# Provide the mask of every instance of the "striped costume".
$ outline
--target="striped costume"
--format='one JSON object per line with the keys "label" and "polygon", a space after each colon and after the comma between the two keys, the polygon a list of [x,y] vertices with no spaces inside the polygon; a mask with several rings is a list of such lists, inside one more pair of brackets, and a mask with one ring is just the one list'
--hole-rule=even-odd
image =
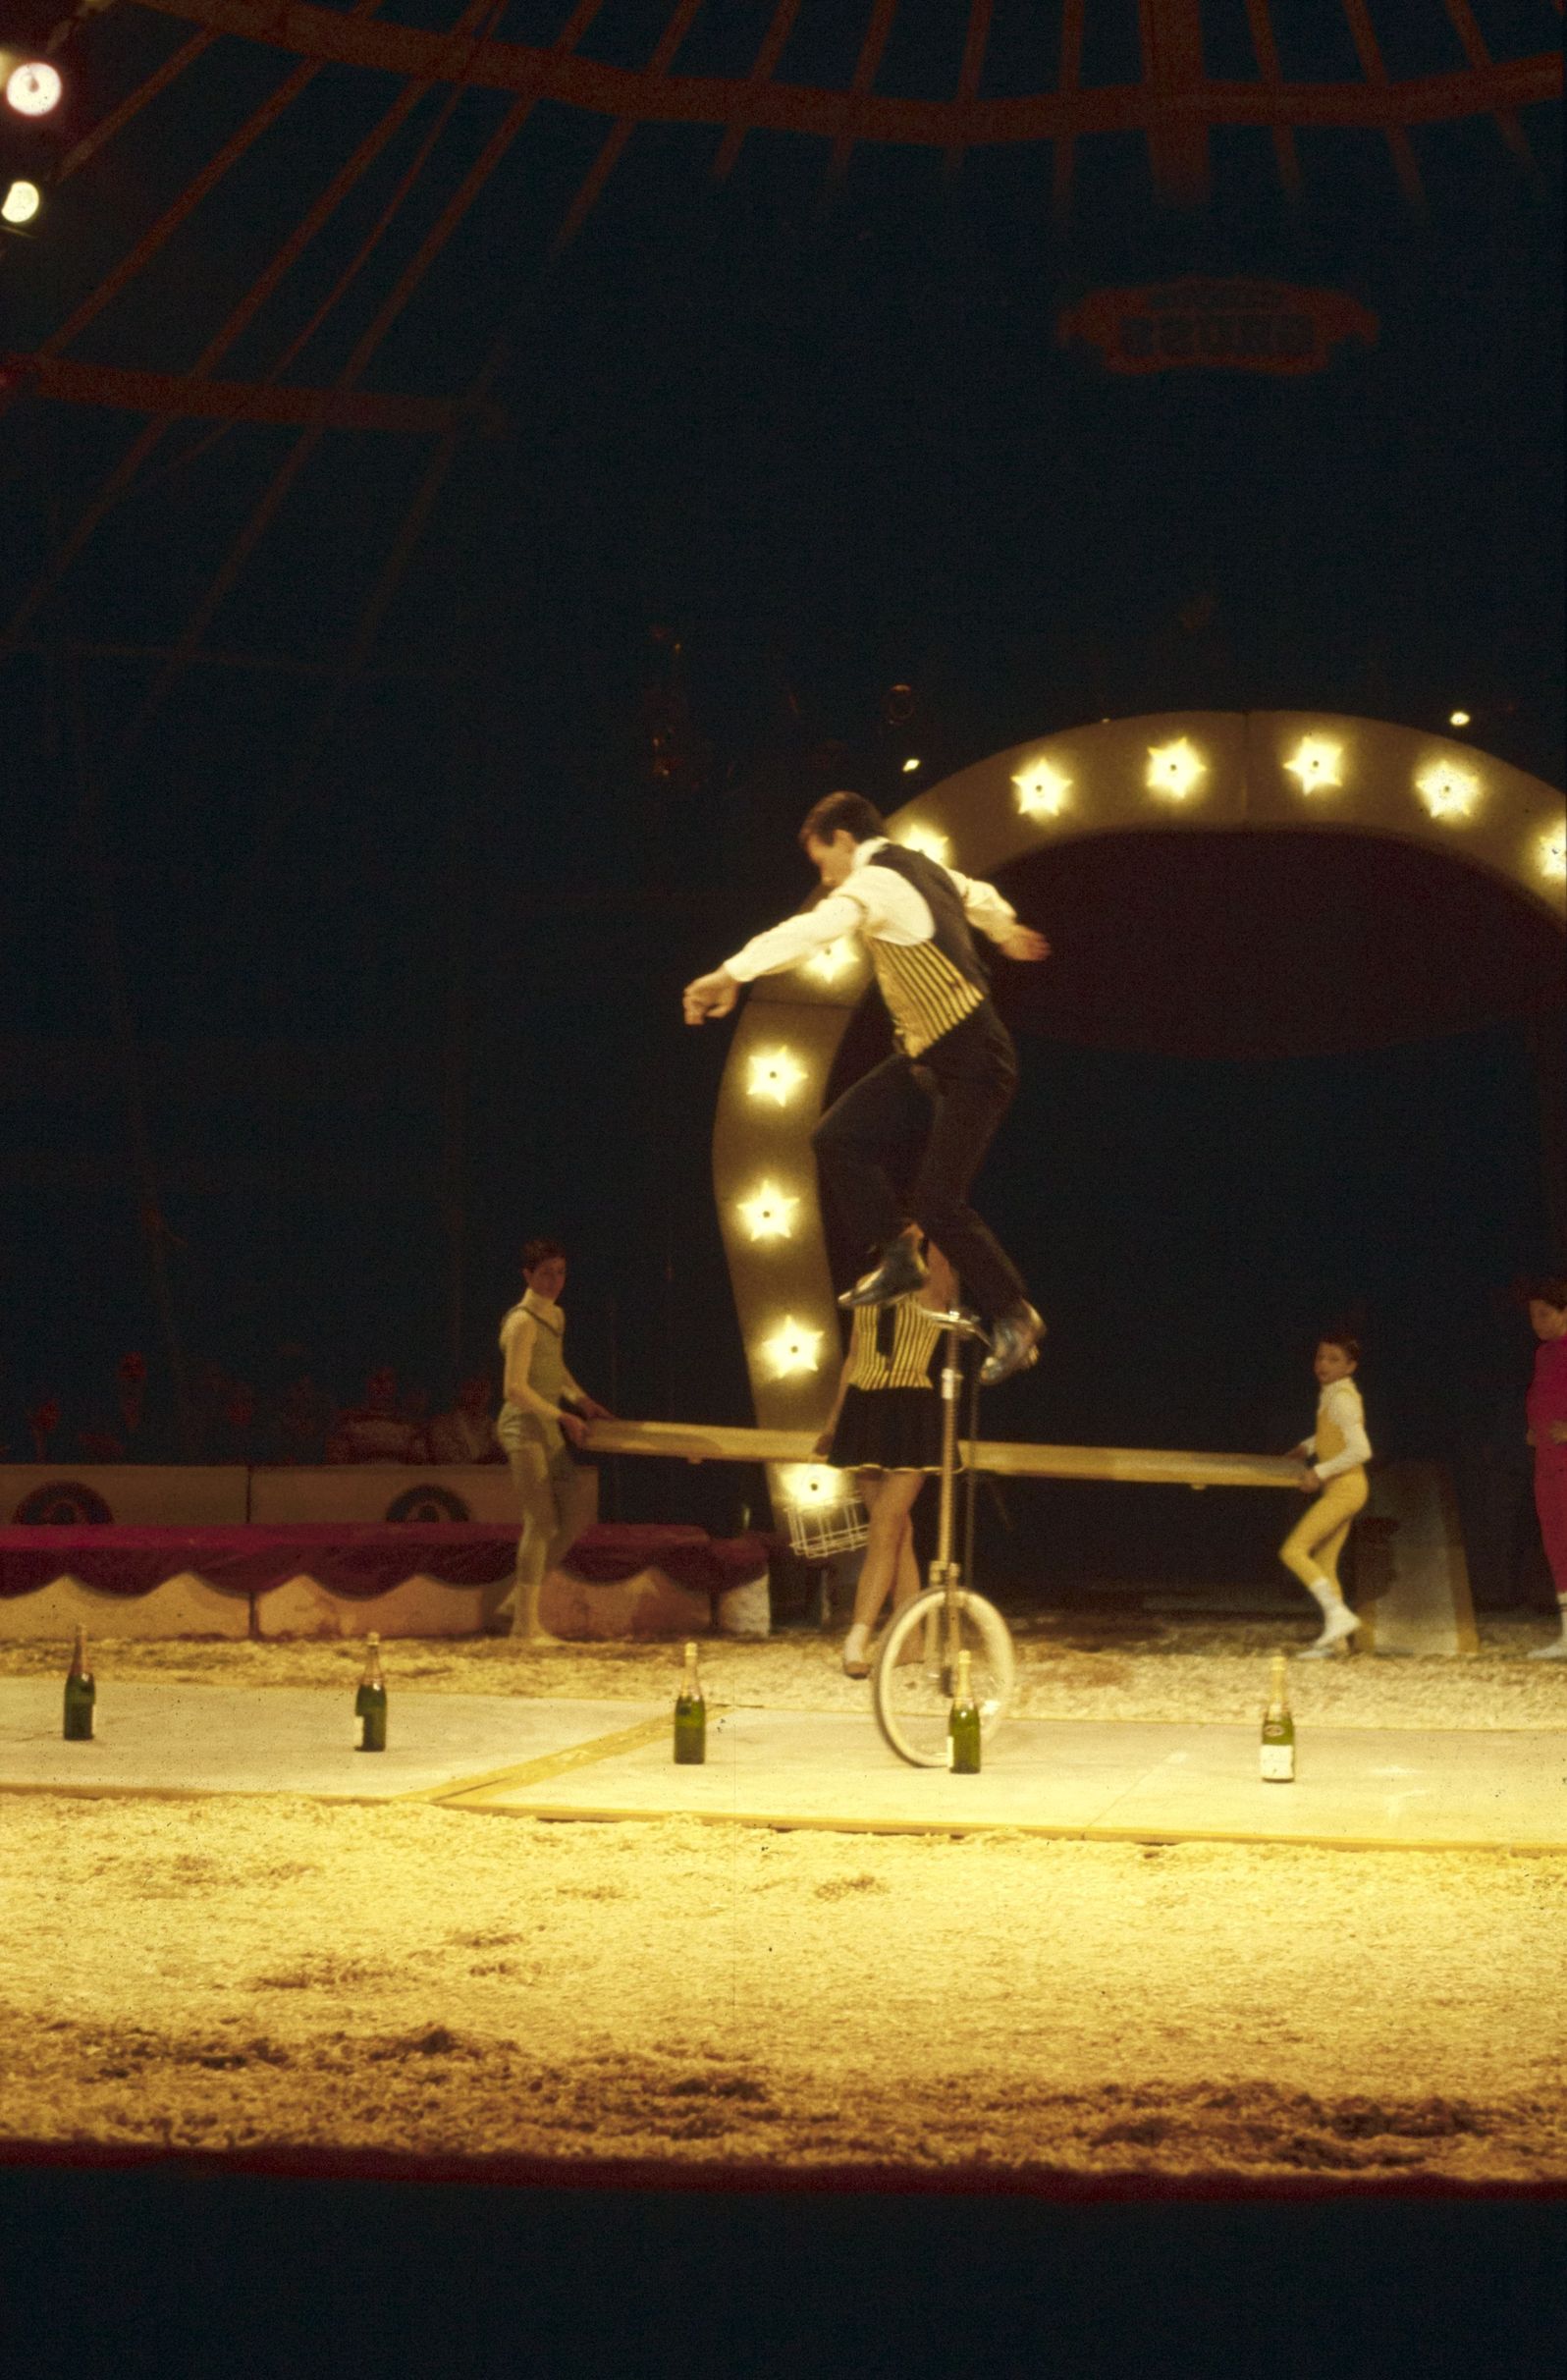
{"label": "striped costume", "polygon": [[840,1469],[934,1470],[940,1466],[942,1424],[938,1379],[943,1334],[941,1322],[913,1291],[888,1305],[854,1309],[845,1387],[829,1460]]}

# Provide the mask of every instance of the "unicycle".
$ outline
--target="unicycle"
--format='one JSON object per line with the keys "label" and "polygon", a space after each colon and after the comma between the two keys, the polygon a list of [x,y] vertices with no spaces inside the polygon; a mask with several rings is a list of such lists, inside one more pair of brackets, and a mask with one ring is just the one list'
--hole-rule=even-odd
{"label": "unicycle", "polygon": [[953,1549],[954,1482],[957,1464],[960,1339],[984,1336],[977,1319],[963,1312],[944,1315],[946,1329],[942,1376],[943,1425],[938,1549],[929,1571],[930,1586],[895,1614],[882,1641],[872,1677],[873,1704],[879,1728],[889,1747],[909,1764],[939,1768],[947,1764],[947,1723],[960,1650],[969,1651],[974,1695],[980,1708],[982,1741],[988,1745],[1000,1722],[1012,1691],[1014,1668],[1012,1638],[999,1609],[964,1585]]}

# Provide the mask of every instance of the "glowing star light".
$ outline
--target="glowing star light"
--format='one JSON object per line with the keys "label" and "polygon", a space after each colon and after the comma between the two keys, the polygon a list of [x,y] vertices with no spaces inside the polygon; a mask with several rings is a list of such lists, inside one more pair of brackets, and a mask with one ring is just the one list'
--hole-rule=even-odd
{"label": "glowing star light", "polygon": [[1296,777],[1303,793],[1308,794],[1341,785],[1340,766],[1342,758],[1342,745],[1324,737],[1305,736],[1293,756],[1283,764],[1286,771]]}
{"label": "glowing star light", "polygon": [[1547,830],[1540,838],[1538,849],[1538,861],[1541,875],[1548,881],[1558,882],[1567,881],[1567,825],[1559,824]]}
{"label": "glowing star light", "polygon": [[776,1379],[813,1373],[819,1369],[824,1332],[797,1323],[792,1316],[786,1316],[775,1334],[758,1344],[758,1351],[768,1364]]}
{"label": "glowing star light", "polygon": [[32,220],[38,213],[41,203],[40,194],[36,187],[28,181],[19,179],[11,182],[0,204],[0,219],[14,226],[20,226]]}
{"label": "glowing star light", "polygon": [[784,1193],[770,1181],[764,1180],[750,1197],[736,1202],[736,1209],[753,1242],[789,1238],[792,1234],[794,1213],[800,1203],[797,1197]]}
{"label": "glowing star light", "polygon": [[806,1078],[805,1071],[788,1051],[782,1049],[751,1055],[747,1096],[756,1101],[771,1100],[781,1108],[785,1107]]}
{"label": "glowing star light", "polygon": [[941,863],[946,863],[950,853],[950,838],[932,828],[920,824],[901,829],[896,839],[905,847],[921,853]]}
{"label": "glowing star light", "polygon": [[22,116],[35,118],[48,114],[58,105],[63,89],[62,80],[57,70],[47,62],[29,62],[15,66],[5,82],[5,96],[10,106]]}
{"label": "glowing star light", "polygon": [[1178,801],[1184,800],[1207,773],[1207,764],[1185,736],[1165,746],[1150,748],[1146,782],[1150,790],[1167,799]]}
{"label": "glowing star light", "polygon": [[1432,763],[1415,782],[1417,791],[1432,817],[1444,822],[1466,820],[1473,811],[1481,790],[1481,780],[1472,772],[1446,759]]}
{"label": "glowing star light", "polygon": [[781,1485],[787,1499],[797,1507],[807,1509],[825,1509],[836,1505],[843,1499],[845,1481],[842,1473],[827,1465],[806,1463],[781,1466]]}
{"label": "glowing star light", "polygon": [[1025,816],[1054,818],[1060,815],[1073,781],[1056,770],[1049,761],[1039,760],[1015,775],[1012,780],[1017,795],[1018,808]]}
{"label": "glowing star light", "polygon": [[854,964],[856,954],[853,939],[839,938],[816,952],[803,963],[803,971],[824,983],[831,984]]}

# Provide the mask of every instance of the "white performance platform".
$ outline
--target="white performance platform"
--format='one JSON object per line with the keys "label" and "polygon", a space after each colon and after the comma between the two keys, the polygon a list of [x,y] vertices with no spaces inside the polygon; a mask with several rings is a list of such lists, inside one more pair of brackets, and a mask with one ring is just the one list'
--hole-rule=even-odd
{"label": "white performance platform", "polygon": [[98,1737],[87,1745],[62,1741],[58,1680],[0,1680],[0,1790],[133,1796],[282,1793],[362,1803],[413,1799],[493,1814],[587,1820],[687,1817],[720,1822],[914,1833],[1005,1829],[1097,1840],[1286,1842],[1339,1847],[1567,1851],[1567,1731],[1309,1729],[1300,1734],[1294,1784],[1263,1784],[1258,1772],[1258,1727],[1019,1718],[1000,1730],[977,1778],[909,1768],[883,1746],[871,1715],[744,1709],[710,1713],[705,1767],[674,1766],[668,1704],[394,1693],[386,1753],[353,1751],[351,1698],[310,1689],[235,1689],[130,1684],[99,1690]]}

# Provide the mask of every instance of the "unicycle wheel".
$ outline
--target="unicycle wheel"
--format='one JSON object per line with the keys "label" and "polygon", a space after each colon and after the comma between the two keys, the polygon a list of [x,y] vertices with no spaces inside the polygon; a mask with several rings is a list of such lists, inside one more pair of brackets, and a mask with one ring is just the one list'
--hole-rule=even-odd
{"label": "unicycle wheel", "polygon": [[938,1588],[921,1594],[896,1614],[884,1637],[873,1672],[873,1704],[879,1728],[890,1749],[913,1766],[946,1767],[947,1760],[947,1720],[955,1682],[956,1652],[969,1652],[971,1681],[981,1714],[982,1741],[989,1745],[1010,1700],[1014,1675],[1013,1648],[1007,1625],[994,1605],[970,1590],[955,1591],[956,1615],[948,1616],[946,1591]]}

